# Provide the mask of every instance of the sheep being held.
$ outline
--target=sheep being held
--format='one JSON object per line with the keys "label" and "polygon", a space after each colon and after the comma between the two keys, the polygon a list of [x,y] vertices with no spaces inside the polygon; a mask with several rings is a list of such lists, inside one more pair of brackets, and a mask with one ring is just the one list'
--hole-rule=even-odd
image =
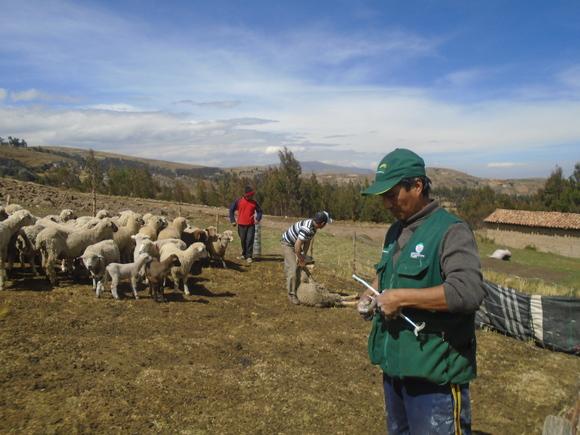
{"label": "sheep being held", "polygon": [[186,250],[182,250],[174,244],[167,244],[162,247],[160,253],[160,260],[163,261],[172,255],[176,255],[179,259],[180,265],[171,268],[171,278],[174,284],[174,289],[179,291],[180,281],[183,281],[184,294],[190,295],[190,293],[187,281],[193,264],[209,256],[207,250],[203,243],[197,242],[188,247]]}
{"label": "sheep being held", "polygon": [[328,291],[324,285],[319,283],[314,280],[311,274],[313,266],[309,265],[301,271],[301,282],[297,290],[297,297],[301,305],[317,307],[333,307],[356,306],[358,297],[358,295],[350,295],[346,296],[336,293]]}

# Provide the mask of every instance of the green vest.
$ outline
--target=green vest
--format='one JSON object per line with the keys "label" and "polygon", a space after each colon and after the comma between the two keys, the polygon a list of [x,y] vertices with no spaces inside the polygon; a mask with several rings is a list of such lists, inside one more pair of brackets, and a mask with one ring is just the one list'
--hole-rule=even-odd
{"label": "green vest", "polygon": [[[380,366],[388,376],[400,378],[410,377],[421,378],[437,384],[464,384],[475,378],[476,374],[474,314],[464,314],[414,309],[407,308],[403,312],[416,323],[425,322],[426,326],[416,338],[411,327],[400,317],[391,320],[384,318],[379,312],[374,316],[368,344],[369,357],[372,363]],[[424,221],[414,232],[400,254],[397,263],[393,265],[393,255],[402,226],[398,221],[389,230],[385,239],[382,257],[377,266],[377,273],[381,290],[404,288],[429,288],[443,283],[440,265],[440,246],[449,226],[461,220],[440,207],[426,217]]]}

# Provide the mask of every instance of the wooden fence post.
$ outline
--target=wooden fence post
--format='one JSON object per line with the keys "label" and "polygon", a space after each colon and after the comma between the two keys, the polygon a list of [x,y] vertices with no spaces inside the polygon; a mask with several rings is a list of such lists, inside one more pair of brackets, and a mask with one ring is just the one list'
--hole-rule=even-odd
{"label": "wooden fence post", "polygon": [[357,252],[356,247],[357,249],[356,242],[356,231],[354,231],[353,236],[353,254],[352,269],[352,273],[355,274],[356,274],[356,260]]}

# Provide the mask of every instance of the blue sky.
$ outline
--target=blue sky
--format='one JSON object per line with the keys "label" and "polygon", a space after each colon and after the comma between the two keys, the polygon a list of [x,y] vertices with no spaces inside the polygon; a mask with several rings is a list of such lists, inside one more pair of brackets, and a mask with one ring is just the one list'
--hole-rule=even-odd
{"label": "blue sky", "polygon": [[120,0],[114,1],[0,0],[0,137],[19,136],[32,145],[58,145],[116,152],[137,156],[213,166],[242,166],[277,162],[277,151],[286,145],[298,159],[373,169],[382,156],[398,146],[412,149],[424,157],[428,166],[448,167],[479,176],[500,178],[545,177],[559,164],[569,174],[575,162],[580,160],[580,3],[576,1],[447,1],[443,0],[421,1],[184,1]]}

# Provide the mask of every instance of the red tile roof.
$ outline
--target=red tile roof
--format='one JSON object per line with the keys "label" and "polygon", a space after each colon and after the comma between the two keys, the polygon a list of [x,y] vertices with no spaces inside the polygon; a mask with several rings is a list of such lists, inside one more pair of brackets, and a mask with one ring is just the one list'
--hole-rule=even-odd
{"label": "red tile roof", "polygon": [[497,209],[490,215],[484,219],[484,223],[493,223],[519,225],[530,227],[557,228],[558,229],[580,229],[580,214],[576,213],[549,212],[541,211],[510,210],[504,209]]}

